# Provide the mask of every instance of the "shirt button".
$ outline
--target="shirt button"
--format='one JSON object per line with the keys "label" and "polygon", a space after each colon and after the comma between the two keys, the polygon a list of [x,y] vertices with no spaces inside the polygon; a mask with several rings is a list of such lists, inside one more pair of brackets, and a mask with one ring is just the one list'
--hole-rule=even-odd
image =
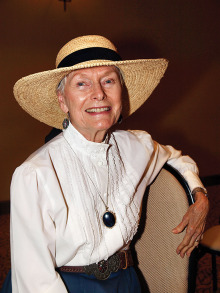
{"label": "shirt button", "polygon": [[98,166],[102,166],[103,164],[103,162],[102,161],[98,161]]}
{"label": "shirt button", "polygon": [[100,152],[103,152],[104,150],[104,148],[102,146],[100,149]]}

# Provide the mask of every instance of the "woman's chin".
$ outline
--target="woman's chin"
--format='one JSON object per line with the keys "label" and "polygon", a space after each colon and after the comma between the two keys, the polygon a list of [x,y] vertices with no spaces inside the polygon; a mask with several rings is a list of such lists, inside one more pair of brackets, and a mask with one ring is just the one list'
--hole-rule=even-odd
{"label": "woman's chin", "polygon": [[106,121],[102,121],[95,123],[94,128],[97,128],[95,129],[102,131],[100,130],[104,130],[108,131],[115,123],[114,121],[108,121],[104,120]]}

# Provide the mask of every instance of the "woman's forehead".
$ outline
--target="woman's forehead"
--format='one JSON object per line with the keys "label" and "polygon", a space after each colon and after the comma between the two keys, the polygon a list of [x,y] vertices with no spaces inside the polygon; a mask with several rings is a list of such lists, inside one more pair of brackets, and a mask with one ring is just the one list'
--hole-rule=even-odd
{"label": "woman's forehead", "polygon": [[94,73],[102,75],[107,74],[109,74],[113,72],[117,73],[118,76],[118,71],[116,67],[114,66],[96,66],[98,67],[94,67],[79,69],[75,70],[70,73],[69,73],[67,77],[73,77],[77,75],[85,75],[94,74]]}

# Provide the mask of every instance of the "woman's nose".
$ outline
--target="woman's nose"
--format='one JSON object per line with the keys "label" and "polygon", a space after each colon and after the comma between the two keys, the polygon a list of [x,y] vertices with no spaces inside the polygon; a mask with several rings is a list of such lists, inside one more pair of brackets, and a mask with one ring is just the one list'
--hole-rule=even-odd
{"label": "woman's nose", "polygon": [[106,96],[104,91],[101,85],[102,84],[97,83],[99,84],[94,85],[92,97],[92,99],[97,99],[95,100],[102,101],[104,99],[105,99]]}

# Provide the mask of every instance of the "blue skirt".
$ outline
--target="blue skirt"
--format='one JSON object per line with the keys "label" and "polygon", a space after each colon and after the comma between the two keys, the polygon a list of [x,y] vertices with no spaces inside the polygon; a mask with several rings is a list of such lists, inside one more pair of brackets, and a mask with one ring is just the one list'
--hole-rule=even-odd
{"label": "blue skirt", "polygon": [[5,281],[4,281],[2,289],[1,288],[0,293],[12,293],[12,289],[11,278],[11,270],[10,270],[6,277]]}
{"label": "blue skirt", "polygon": [[[111,274],[108,279],[104,280],[97,280],[94,276],[81,273],[73,273],[59,272],[60,275],[67,289],[68,293],[141,293],[141,290],[138,278],[134,268],[129,266],[126,270],[120,270],[117,272]],[[11,274],[10,271],[4,283],[2,288],[1,293],[12,293],[11,280]]]}

